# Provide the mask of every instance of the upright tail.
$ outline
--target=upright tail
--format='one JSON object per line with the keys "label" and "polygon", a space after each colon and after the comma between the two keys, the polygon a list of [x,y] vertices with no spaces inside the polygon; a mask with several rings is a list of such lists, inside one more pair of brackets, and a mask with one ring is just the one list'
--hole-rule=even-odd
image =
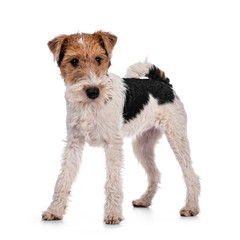
{"label": "upright tail", "polygon": [[158,68],[153,64],[149,63],[146,59],[144,62],[139,62],[132,65],[128,67],[127,72],[125,76],[125,78],[138,78],[147,77],[151,79],[158,80],[162,81],[168,84],[171,84],[168,82],[170,82],[168,78],[166,78],[165,73]]}

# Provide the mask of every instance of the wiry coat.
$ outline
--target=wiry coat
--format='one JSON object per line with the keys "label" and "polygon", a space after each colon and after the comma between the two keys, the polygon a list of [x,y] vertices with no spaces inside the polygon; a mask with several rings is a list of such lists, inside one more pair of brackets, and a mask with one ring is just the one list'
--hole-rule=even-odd
{"label": "wiry coat", "polygon": [[[59,37],[48,43],[59,65],[66,84],[67,124],[67,142],[63,156],[62,169],[56,184],[52,203],[43,214],[43,220],[61,219],[66,209],[68,198],[72,184],[77,174],[81,161],[81,157],[85,142],[92,146],[99,146],[104,148],[106,155],[107,177],[105,188],[106,198],[104,222],[112,224],[118,223],[123,219],[122,212],[122,186],[121,171],[123,164],[123,154],[122,149],[123,137],[133,137],[133,149],[137,158],[144,168],[148,176],[148,187],[145,193],[138,199],[132,202],[134,206],[147,207],[151,204],[152,199],[157,190],[160,179],[160,173],[157,168],[154,159],[154,147],[163,134],[165,134],[182,169],[187,189],[186,206],[179,212],[183,216],[193,216],[199,213],[198,198],[200,190],[199,178],[194,172],[191,162],[189,145],[187,135],[187,119],[183,105],[163,72],[153,65],[147,62],[134,64],[128,69],[126,78],[121,78],[114,74],[105,72],[106,66],[111,64],[109,60],[101,58],[104,63],[101,71],[93,60],[90,64],[89,55],[93,56],[99,64],[99,59],[92,49],[93,41],[99,54],[105,54],[109,56],[116,41],[113,35],[98,31],[93,37],[89,35],[70,38],[67,42],[71,45],[69,52],[67,46],[61,48],[63,40]],[[86,89],[98,88],[99,96],[91,98],[86,93]],[[89,66],[89,72],[86,68],[81,72],[78,58],[85,62],[85,66]],[[78,47],[80,54],[76,55]],[[95,39],[102,40],[95,43]],[[96,67],[97,72],[93,71]]]}

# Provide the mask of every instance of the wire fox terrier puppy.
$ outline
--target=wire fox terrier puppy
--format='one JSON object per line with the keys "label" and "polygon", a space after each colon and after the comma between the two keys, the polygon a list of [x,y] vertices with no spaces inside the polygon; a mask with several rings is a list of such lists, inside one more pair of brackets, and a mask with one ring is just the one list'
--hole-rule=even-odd
{"label": "wire fox terrier puppy", "polygon": [[190,156],[189,142],[187,136],[187,118],[183,105],[163,72],[153,65],[147,62],[135,64],[129,67],[125,78],[121,78],[114,74],[108,72],[111,62],[112,51],[117,41],[117,37],[107,32],[98,31],[93,34],[78,34],[58,36],[48,43],[50,49],[59,67],[66,86],[66,91],[65,95],[67,108],[67,137],[60,174],[56,183],[53,200],[49,207],[42,215],[43,220],[61,220],[65,213],[72,184],[76,177],[80,165],[85,142],[92,146],[100,146],[104,148],[106,156],[106,164],[107,178],[105,186],[106,201],[105,206],[104,221],[108,224],[117,224],[123,219],[122,212],[122,204],[123,198],[121,173],[123,165],[123,137],[133,137],[133,150],[138,160],[146,171],[148,179],[148,188],[140,198],[132,202],[134,207],[149,207],[160,183],[160,173],[154,161],[154,148],[158,141],[164,133],[181,167],[187,189],[186,204],[180,211],[180,216],[196,216],[199,212],[198,198],[200,190],[199,178],[194,172]]}

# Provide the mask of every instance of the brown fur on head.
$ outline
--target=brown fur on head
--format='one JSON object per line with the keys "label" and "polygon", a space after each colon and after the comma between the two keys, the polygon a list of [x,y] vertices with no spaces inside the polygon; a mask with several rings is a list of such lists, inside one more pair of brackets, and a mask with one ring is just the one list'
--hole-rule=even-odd
{"label": "brown fur on head", "polygon": [[93,34],[84,34],[86,33],[78,34],[80,33],[69,35],[61,35],[48,42],[48,45],[54,56],[55,61],[56,60],[61,71],[62,76],[67,84],[71,85],[79,81],[84,77],[88,77],[90,73],[96,75],[96,77],[100,77],[105,76],[111,64],[111,57],[113,48],[117,41],[117,37],[107,32],[98,31]]}

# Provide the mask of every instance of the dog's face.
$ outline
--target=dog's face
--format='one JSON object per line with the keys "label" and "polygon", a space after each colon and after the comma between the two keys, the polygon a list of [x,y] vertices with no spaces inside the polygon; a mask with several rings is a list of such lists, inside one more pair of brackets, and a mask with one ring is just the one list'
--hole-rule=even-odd
{"label": "dog's face", "polygon": [[67,87],[66,92],[66,99],[72,102],[82,102],[86,103],[99,102],[103,100],[108,100],[110,93],[109,79],[106,75],[111,63],[112,50],[116,43],[118,37],[106,32],[99,31],[93,34],[84,34],[62,35],[55,38],[48,43],[48,45],[53,54],[55,59],[57,62]]}

